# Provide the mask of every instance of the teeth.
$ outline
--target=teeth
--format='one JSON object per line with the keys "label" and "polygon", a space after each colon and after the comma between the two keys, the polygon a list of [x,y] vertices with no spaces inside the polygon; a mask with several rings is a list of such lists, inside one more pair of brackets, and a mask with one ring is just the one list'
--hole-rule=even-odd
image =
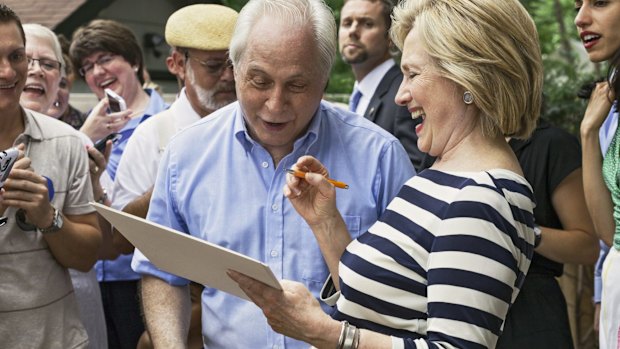
{"label": "teeth", "polygon": [[115,81],[115,79],[113,78],[111,79],[109,79],[104,81],[99,84],[99,85],[101,88],[105,88],[108,85]]}
{"label": "teeth", "polygon": [[11,84],[1,85],[0,83],[0,89],[5,89],[12,88],[16,86],[16,82],[15,82]]}
{"label": "teeth", "polygon": [[424,115],[424,114],[423,110],[419,109],[420,110],[417,110],[411,113],[412,119],[415,119],[419,117]]}
{"label": "teeth", "polygon": [[599,38],[599,36],[598,35],[594,35],[591,34],[584,36],[583,40],[587,42],[588,41],[594,40]]}
{"label": "teeth", "polygon": [[41,92],[45,92],[45,90],[42,86],[33,84],[29,84],[24,87],[24,90],[28,89],[31,90],[36,90]]}

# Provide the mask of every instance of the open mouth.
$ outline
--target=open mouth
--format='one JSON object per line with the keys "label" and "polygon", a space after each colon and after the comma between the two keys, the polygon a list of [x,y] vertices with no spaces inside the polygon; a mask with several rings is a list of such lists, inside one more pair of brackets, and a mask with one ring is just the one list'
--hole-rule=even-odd
{"label": "open mouth", "polygon": [[114,78],[109,78],[111,79],[107,79],[97,85],[101,88],[104,89],[116,81],[116,79]]}
{"label": "open mouth", "polygon": [[599,39],[600,37],[600,35],[590,34],[586,35],[582,39],[584,43],[589,43]]}
{"label": "open mouth", "polygon": [[44,95],[46,91],[44,87],[42,85],[38,84],[26,84],[24,88],[24,92],[25,92],[37,95]]}
{"label": "open mouth", "polygon": [[601,36],[597,34],[585,32],[581,34],[582,41],[585,48],[588,49],[592,48],[601,38]]}

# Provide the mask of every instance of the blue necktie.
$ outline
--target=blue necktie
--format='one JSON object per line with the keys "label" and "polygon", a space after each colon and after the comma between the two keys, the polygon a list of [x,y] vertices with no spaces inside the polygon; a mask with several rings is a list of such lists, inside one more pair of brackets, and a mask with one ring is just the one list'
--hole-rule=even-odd
{"label": "blue necktie", "polygon": [[349,101],[349,111],[356,112],[357,107],[359,103],[360,99],[362,95],[361,91],[358,90],[360,89],[355,88],[353,93]]}

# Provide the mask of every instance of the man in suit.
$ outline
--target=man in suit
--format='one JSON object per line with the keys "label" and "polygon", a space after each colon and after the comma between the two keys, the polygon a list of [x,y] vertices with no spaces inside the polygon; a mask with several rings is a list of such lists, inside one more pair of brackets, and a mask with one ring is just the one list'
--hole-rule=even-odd
{"label": "man in suit", "polygon": [[413,120],[406,107],[398,106],[394,100],[397,91],[402,79],[402,74],[391,53],[392,47],[388,32],[391,24],[390,14],[394,5],[392,0],[345,0],[341,12],[339,31],[339,48],[343,61],[351,65],[356,81],[349,105],[350,110],[372,121],[394,135],[402,144],[407,152],[412,163],[418,172],[432,165],[433,158],[418,150],[415,128],[417,122]]}

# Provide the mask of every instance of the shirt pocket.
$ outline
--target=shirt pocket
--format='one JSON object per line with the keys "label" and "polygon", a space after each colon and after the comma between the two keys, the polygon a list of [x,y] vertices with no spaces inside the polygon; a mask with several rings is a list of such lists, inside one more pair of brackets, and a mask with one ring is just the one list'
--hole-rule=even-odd
{"label": "shirt pocket", "polygon": [[[329,271],[317,242],[314,240],[310,246],[312,246],[299,251],[301,255],[301,261],[303,268],[302,278],[307,287],[314,295],[318,295],[329,274]],[[361,223],[361,216],[343,216],[343,219],[352,238],[355,239],[360,235]],[[310,236],[315,237],[309,227],[305,226],[303,228]]]}

